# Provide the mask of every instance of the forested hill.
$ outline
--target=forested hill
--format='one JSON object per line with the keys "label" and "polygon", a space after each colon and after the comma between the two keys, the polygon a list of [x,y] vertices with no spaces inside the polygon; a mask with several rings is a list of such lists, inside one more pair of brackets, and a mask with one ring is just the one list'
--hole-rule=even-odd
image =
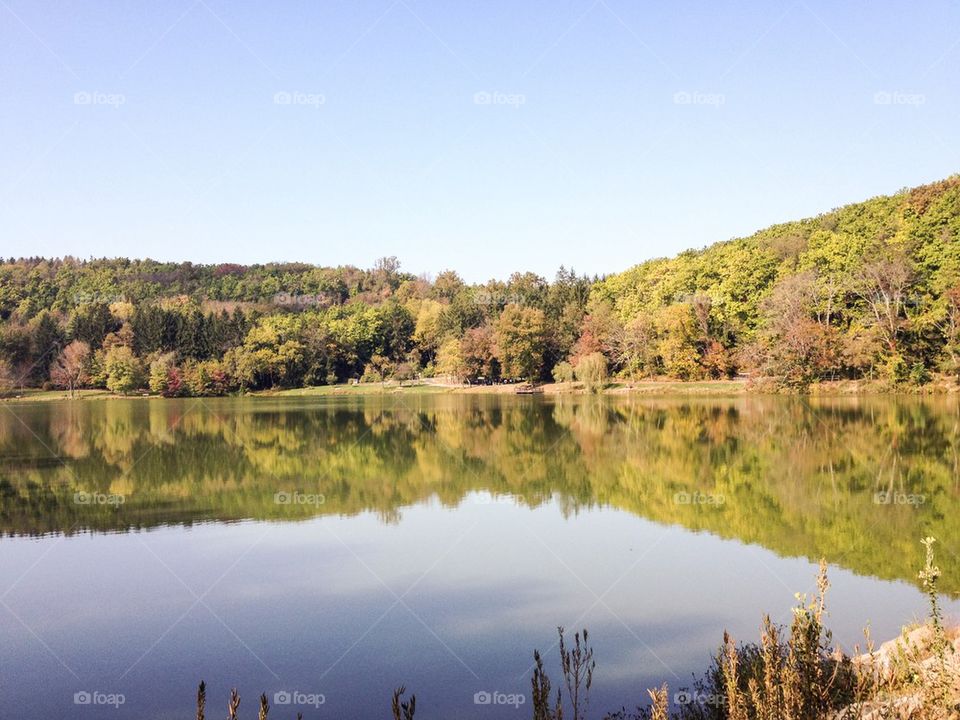
{"label": "forested hill", "polygon": [[870,377],[893,383],[923,383],[938,372],[953,376],[960,372],[960,175],[942,181],[848,206],[811,219],[774,226],[747,237],[649,262],[603,279],[588,278],[562,268],[552,282],[530,273],[516,273],[507,281],[468,286],[451,270],[428,279],[402,272],[395,258],[381,259],[373,269],[319,267],[305,264],[203,265],[120,259],[89,260],[32,258],[0,261],[0,392],[22,386],[105,387],[122,392],[145,388],[170,395],[222,393],[242,389],[440,375],[475,381],[581,377],[593,388],[609,377],[718,378],[744,372],[792,387],[824,379]]}
{"label": "forested hill", "polygon": [[772,226],[748,237],[714,244],[701,251],[688,251],[673,258],[648,261],[593,285],[593,301],[608,303],[635,343],[631,361],[639,368],[659,367],[669,374],[692,377],[704,374],[704,346],[715,349],[722,362],[783,379],[801,380],[836,376],[893,373],[894,378],[912,367],[918,377],[933,369],[957,372],[960,284],[960,175],[945,180],[847,206],[813,218]]}

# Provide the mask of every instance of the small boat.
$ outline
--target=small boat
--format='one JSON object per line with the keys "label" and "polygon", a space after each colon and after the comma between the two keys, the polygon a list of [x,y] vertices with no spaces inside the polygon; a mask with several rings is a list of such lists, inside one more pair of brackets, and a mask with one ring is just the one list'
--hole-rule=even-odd
{"label": "small boat", "polygon": [[515,391],[516,394],[521,395],[543,394],[544,391],[542,386],[533,385],[525,382],[524,384],[518,385]]}

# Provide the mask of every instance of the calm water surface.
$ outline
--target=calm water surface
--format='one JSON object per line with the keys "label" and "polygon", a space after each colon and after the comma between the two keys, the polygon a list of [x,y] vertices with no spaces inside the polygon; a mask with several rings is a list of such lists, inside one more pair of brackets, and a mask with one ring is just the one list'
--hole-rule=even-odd
{"label": "calm water surface", "polygon": [[[390,396],[355,399],[134,400],[3,404],[0,411],[0,705],[21,718],[181,718],[189,716],[197,681],[208,681],[208,715],[223,711],[230,686],[239,687],[249,715],[260,691],[325,702],[320,706],[276,706],[270,717],[388,717],[391,688],[403,684],[418,695],[418,718],[528,717],[531,708],[474,704],[475,692],[528,693],[532,649],[548,650],[546,663],[556,677],[555,626],[589,627],[598,660],[592,715],[642,701],[645,689],[666,680],[676,690],[706,666],[726,627],[738,638],[754,639],[764,611],[785,623],[797,592],[812,591],[816,558],[826,557],[832,575],[830,624],[839,643],[851,648],[868,620],[875,637],[886,638],[925,609],[916,581],[923,534],[938,536],[947,614],[958,618],[960,514],[960,415],[955,401],[743,398],[733,400],[571,399],[460,396]],[[117,708],[74,704],[75,693],[122,693],[125,702]]]}

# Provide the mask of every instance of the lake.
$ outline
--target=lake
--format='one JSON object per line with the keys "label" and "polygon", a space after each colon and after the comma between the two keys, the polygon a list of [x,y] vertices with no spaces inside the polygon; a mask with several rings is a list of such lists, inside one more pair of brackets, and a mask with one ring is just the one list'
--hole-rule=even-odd
{"label": "lake", "polygon": [[555,627],[589,628],[597,662],[590,717],[645,701],[645,689],[667,681],[672,694],[706,668],[726,629],[740,640],[756,640],[763,613],[788,623],[796,593],[814,591],[817,558],[826,558],[830,571],[829,624],[838,643],[852,650],[868,620],[874,637],[885,641],[927,607],[916,579],[925,535],[937,536],[946,613],[959,616],[960,566],[955,555],[960,537],[960,411],[956,400],[740,397],[735,399],[540,397],[390,394],[385,396],[25,402],[0,405],[0,705],[14,717],[190,718],[198,680],[208,682],[208,717],[224,715],[230,687],[240,688],[246,717],[252,717],[261,690],[271,699],[273,718],[388,718],[391,690],[402,684],[417,695],[417,718],[527,718],[533,649],[545,651],[547,670],[559,684]]}

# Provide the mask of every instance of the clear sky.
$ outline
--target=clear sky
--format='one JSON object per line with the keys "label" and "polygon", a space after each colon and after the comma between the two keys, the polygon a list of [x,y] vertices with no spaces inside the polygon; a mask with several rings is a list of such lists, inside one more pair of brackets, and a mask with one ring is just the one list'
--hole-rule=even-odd
{"label": "clear sky", "polygon": [[0,255],[147,256],[158,259],[248,263],[280,260],[367,266],[382,255],[397,255],[407,271],[433,273],[451,267],[473,282],[528,269],[551,277],[560,264],[593,274],[619,271],[640,262],[960,172],[960,2],[949,0],[631,2],[620,0],[337,0],[250,2],[246,0],[0,0]]}

